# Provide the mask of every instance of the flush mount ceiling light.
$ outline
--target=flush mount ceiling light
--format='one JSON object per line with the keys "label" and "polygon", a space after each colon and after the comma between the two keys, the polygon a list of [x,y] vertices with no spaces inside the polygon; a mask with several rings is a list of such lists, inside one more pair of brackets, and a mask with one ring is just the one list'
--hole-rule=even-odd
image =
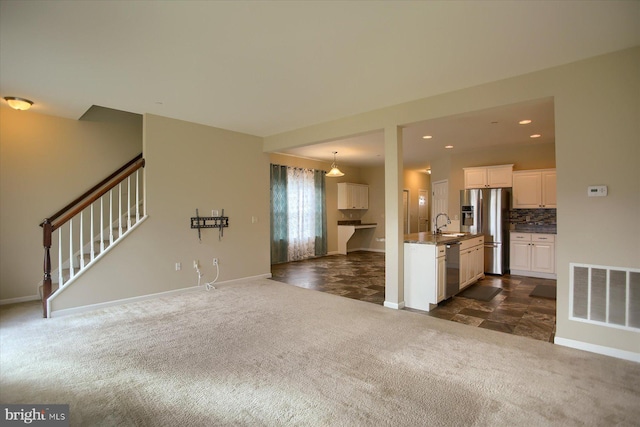
{"label": "flush mount ceiling light", "polygon": [[539,134],[534,134],[529,136],[531,137],[529,138],[538,138],[542,136]]}
{"label": "flush mount ceiling light", "polygon": [[519,124],[523,125],[532,123],[532,120],[528,119],[523,120],[519,121]]}
{"label": "flush mount ceiling light", "polygon": [[33,102],[29,100],[21,98],[15,97],[4,97],[4,98],[7,102],[11,108],[18,110],[28,110],[33,104]]}
{"label": "flush mount ceiling light", "polygon": [[432,136],[430,135],[425,135],[421,138],[426,139],[432,139]]}
{"label": "flush mount ceiling light", "polygon": [[331,166],[331,170],[327,173],[326,174],[327,177],[339,177],[344,176],[344,173],[339,170],[336,163],[336,156],[337,152],[335,151],[333,152],[334,158],[334,160]]}
{"label": "flush mount ceiling light", "polygon": [[452,149],[453,147],[453,145],[447,145],[446,144],[445,149]]}

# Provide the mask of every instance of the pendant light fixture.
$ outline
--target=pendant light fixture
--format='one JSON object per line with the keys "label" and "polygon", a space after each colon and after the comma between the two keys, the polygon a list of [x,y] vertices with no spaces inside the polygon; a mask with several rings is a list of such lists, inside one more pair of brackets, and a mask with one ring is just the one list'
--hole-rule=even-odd
{"label": "pendant light fixture", "polygon": [[326,174],[327,177],[339,177],[344,176],[344,173],[339,170],[336,163],[336,156],[337,152],[335,151],[333,152],[334,158],[334,160],[331,166],[331,170],[327,173]]}
{"label": "pendant light fixture", "polygon": [[33,102],[29,100],[21,98],[15,97],[4,97],[4,98],[7,102],[11,108],[18,110],[28,110],[33,104]]}

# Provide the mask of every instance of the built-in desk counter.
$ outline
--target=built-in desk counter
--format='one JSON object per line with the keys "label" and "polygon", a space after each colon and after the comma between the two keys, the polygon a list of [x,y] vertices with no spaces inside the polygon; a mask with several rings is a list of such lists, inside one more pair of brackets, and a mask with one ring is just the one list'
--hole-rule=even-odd
{"label": "built-in desk counter", "polygon": [[355,233],[357,230],[373,228],[377,227],[377,223],[362,223],[358,220],[348,221],[338,221],[338,253],[346,255],[347,253],[347,243]]}

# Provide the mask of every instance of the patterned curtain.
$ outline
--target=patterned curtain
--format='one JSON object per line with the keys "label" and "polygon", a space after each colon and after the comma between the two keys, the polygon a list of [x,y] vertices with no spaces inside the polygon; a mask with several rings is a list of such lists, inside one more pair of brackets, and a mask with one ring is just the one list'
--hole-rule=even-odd
{"label": "patterned curtain", "polygon": [[316,196],[315,201],[315,256],[322,256],[327,254],[327,224],[326,207],[325,184],[325,171],[321,170],[314,170],[314,183]]}
{"label": "patterned curtain", "polygon": [[271,264],[310,258],[316,256],[327,255],[327,237],[324,170],[316,171],[312,169],[308,169],[271,165]]}
{"label": "patterned curtain", "polygon": [[288,223],[289,238],[288,253],[289,262],[308,258],[315,256],[315,209],[316,205],[315,200],[315,186],[313,170],[289,167],[287,173]]}
{"label": "patterned curtain", "polygon": [[286,262],[288,261],[288,235],[287,180],[287,166],[271,165],[270,177],[271,199],[271,264]]}

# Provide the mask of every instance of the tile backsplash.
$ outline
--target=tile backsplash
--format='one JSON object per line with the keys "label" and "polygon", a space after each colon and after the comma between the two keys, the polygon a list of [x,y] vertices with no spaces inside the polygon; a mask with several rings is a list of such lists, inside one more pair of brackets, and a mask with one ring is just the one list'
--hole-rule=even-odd
{"label": "tile backsplash", "polygon": [[514,209],[509,212],[510,230],[529,232],[533,232],[556,233],[557,226],[556,223],[556,209]]}

